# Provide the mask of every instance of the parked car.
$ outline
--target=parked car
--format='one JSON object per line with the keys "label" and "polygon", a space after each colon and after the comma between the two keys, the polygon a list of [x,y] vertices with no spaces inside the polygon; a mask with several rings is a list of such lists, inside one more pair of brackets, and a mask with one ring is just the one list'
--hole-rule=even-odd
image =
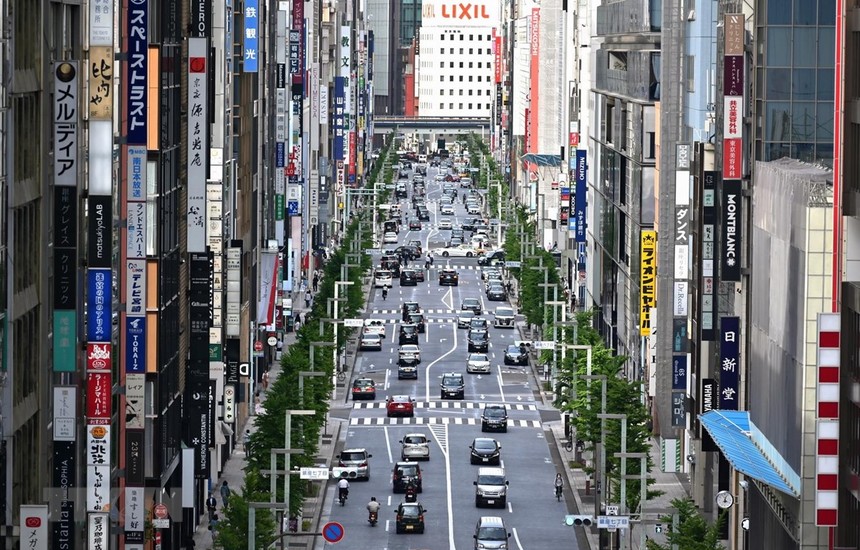
{"label": "parked car", "polygon": [[424,534],[425,528],[424,515],[427,511],[420,502],[401,502],[395,510],[395,531],[397,534],[410,533],[415,533]]}
{"label": "parked car", "polygon": [[414,416],[414,400],[410,397],[406,395],[394,395],[388,397],[386,400],[386,409],[388,417],[399,416],[406,416],[410,417]]}
{"label": "parked car", "polygon": [[500,457],[501,445],[497,440],[490,438],[480,437],[474,439],[470,447],[470,464],[477,464],[499,465],[501,461]]}
{"label": "parked car", "polygon": [[504,365],[528,365],[528,353],[525,347],[513,344],[506,348],[504,356]]}
{"label": "parked car", "polygon": [[482,311],[481,303],[478,299],[474,298],[465,298],[461,303],[461,310],[468,310],[472,311],[476,315],[481,315]]}
{"label": "parked car", "polygon": [[459,276],[458,272],[454,269],[448,268],[444,268],[439,270],[439,286],[459,286]]}
{"label": "parked car", "polygon": [[370,471],[369,460],[373,456],[364,448],[352,448],[344,449],[338,456],[338,467],[353,467],[357,469],[357,478],[367,480],[370,478]]}
{"label": "parked car", "polygon": [[401,446],[401,458],[404,462],[409,459],[420,459],[429,460],[430,456],[430,443],[427,435],[420,433],[408,433],[400,440]]}
{"label": "parked car", "polygon": [[482,432],[493,431],[498,431],[507,432],[507,428],[508,416],[505,404],[487,404],[483,407],[481,416],[482,428]]}
{"label": "parked car", "polygon": [[513,308],[509,307],[497,307],[494,313],[494,320],[493,325],[497,328],[515,328],[515,314]]}
{"label": "parked car", "polygon": [[464,399],[465,395],[465,382],[462,374],[458,373],[446,373],[442,375],[442,380],[440,385],[441,389],[441,398],[444,399],[450,398],[459,399]]}
{"label": "parked car", "polygon": [[369,378],[363,377],[361,378],[357,378],[353,381],[352,388],[352,396],[353,400],[365,399],[366,400],[373,400],[376,396],[376,389],[375,382]]}
{"label": "parked car", "polygon": [[468,373],[490,373],[491,367],[489,356],[485,353],[470,353],[467,358],[466,371]]}
{"label": "parked car", "polygon": [[359,350],[362,351],[382,351],[382,338],[378,334],[368,333],[364,333],[361,338],[359,342]]}

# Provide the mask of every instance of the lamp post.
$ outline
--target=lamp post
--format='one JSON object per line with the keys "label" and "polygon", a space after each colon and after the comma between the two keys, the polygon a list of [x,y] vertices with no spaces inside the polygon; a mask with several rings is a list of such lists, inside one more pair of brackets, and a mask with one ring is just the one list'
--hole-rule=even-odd
{"label": "lamp post", "polygon": [[[334,281],[335,286],[334,291],[335,295],[333,307],[333,314],[332,316],[336,321],[339,317],[339,307],[338,309],[339,301],[340,287],[353,285],[354,281]],[[334,342],[338,343],[339,323],[334,323]],[[333,358],[334,364],[338,365],[337,356],[337,348],[333,352]]]}
{"label": "lamp post", "polygon": [[300,405],[304,406],[304,379],[310,377],[318,377],[325,376],[325,372],[317,372],[312,370],[310,371],[301,371],[298,373],[299,377],[299,385],[300,401]]}
{"label": "lamp post", "polygon": [[[315,352],[316,348],[329,347],[337,347],[337,342],[330,342],[316,341],[309,344],[310,366],[310,371],[316,371],[315,366]],[[320,320],[320,332],[322,332],[322,324],[323,320]]]}
{"label": "lamp post", "polygon": [[314,410],[285,410],[285,426],[284,449],[288,451],[285,455],[284,492],[284,505],[285,513],[289,515],[290,476],[289,473],[291,469],[291,436],[292,420],[293,416],[314,416],[318,412]]}
{"label": "lamp post", "polygon": [[[639,474],[640,488],[639,515],[642,524],[640,532],[640,541],[639,548],[644,550],[646,537],[644,524],[641,519],[644,519],[647,494],[647,475],[646,477],[648,453],[639,452],[629,453],[623,451],[620,453],[614,453],[616,457],[622,458],[622,462],[625,458],[640,459],[640,470]],[[627,478],[635,478],[638,476],[630,476],[626,475],[626,471],[622,465],[622,482],[625,487]],[[632,550],[632,531],[628,535],[628,547]]]}
{"label": "lamp post", "polygon": [[501,180],[489,180],[488,184],[493,184],[497,189],[497,245],[501,247],[502,241],[502,229],[501,225],[502,221],[502,211]]}
{"label": "lamp post", "polygon": [[[627,422],[628,418],[626,414],[597,414],[602,423],[605,420],[621,420],[621,453],[614,453],[614,456],[617,455],[621,457],[621,477],[622,481],[620,484],[620,501],[621,515],[626,515],[627,510],[626,503],[626,481],[623,480],[626,475],[627,447]],[[610,548],[612,548],[612,540],[610,540]],[[603,453],[605,457],[605,446]],[[606,476],[604,472],[604,480]]]}
{"label": "lamp post", "polygon": [[[595,517],[599,515],[600,496],[604,486],[603,477],[605,474],[605,448],[604,444],[605,438],[605,419],[600,417],[600,441],[598,451],[598,455],[599,469],[597,473],[596,479],[598,487],[595,493]],[[595,375],[587,374],[583,378],[590,384],[591,380],[601,380],[601,414],[606,414],[607,388],[607,375]],[[588,406],[590,409],[590,400]]]}

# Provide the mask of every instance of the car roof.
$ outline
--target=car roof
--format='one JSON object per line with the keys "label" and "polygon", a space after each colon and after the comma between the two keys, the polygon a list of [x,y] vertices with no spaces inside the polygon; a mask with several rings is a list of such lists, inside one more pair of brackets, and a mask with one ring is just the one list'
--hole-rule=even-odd
{"label": "car roof", "polygon": [[513,313],[513,307],[501,306],[496,308],[495,312],[497,315],[500,311],[504,313]]}
{"label": "car roof", "polygon": [[484,409],[491,408],[501,408],[506,410],[506,406],[505,404],[493,403],[488,403],[484,405]]}
{"label": "car roof", "polygon": [[473,357],[474,356],[482,356],[487,358],[488,361],[489,359],[488,354],[485,352],[474,352],[469,354],[469,358]]}
{"label": "car roof", "polygon": [[481,527],[496,527],[503,528],[504,524],[502,518],[497,516],[481,516],[478,522]]}
{"label": "car roof", "polygon": [[408,433],[404,435],[404,439],[406,437],[422,437],[426,439],[429,439],[427,435],[423,433],[418,432],[416,433]]}
{"label": "car roof", "polygon": [[478,302],[480,301],[476,298],[465,298],[462,303],[467,303]]}
{"label": "car roof", "polygon": [[350,448],[348,449],[344,449],[341,451],[342,453],[353,452],[367,452],[366,448]]}
{"label": "car roof", "polygon": [[413,350],[418,350],[419,348],[417,345],[413,344],[405,344],[399,347],[402,349]]}
{"label": "car roof", "polygon": [[390,396],[390,399],[394,401],[411,401],[411,400],[410,396],[406,395],[394,395]]}

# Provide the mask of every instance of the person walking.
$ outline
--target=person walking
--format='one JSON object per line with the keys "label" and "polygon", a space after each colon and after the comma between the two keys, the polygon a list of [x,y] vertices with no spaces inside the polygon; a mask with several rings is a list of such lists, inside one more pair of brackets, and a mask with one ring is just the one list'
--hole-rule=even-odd
{"label": "person walking", "polygon": [[227,480],[223,480],[222,484],[220,488],[220,492],[222,499],[223,507],[227,508],[228,504],[228,499],[231,493],[231,489],[229,487]]}
{"label": "person walking", "polygon": [[315,269],[312,280],[312,289],[315,294],[318,290],[319,279],[319,275],[317,271]]}
{"label": "person walking", "polygon": [[210,520],[216,512],[217,502],[214,494],[210,492],[208,497],[206,501],[206,506],[208,514]]}
{"label": "person walking", "polygon": [[305,307],[309,309],[311,306],[312,298],[312,294],[309,292],[307,292],[304,297],[305,303]]}
{"label": "person walking", "polygon": [[246,429],[246,430],[243,436],[243,447],[246,454],[246,456],[249,452],[250,445],[251,433],[249,429]]}
{"label": "person walking", "polygon": [[264,392],[267,391],[269,384],[269,371],[267,370],[263,372],[261,381],[262,387]]}

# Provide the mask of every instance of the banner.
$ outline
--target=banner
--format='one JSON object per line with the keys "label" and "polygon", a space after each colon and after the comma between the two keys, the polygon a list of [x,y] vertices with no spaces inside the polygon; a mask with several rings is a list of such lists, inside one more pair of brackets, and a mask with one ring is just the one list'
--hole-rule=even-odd
{"label": "banner", "polygon": [[586,219],[587,197],[587,151],[582,149],[577,149],[575,157],[575,181],[574,212],[574,217],[576,221],[575,238],[576,242],[586,242]]}
{"label": "banner", "polygon": [[741,236],[742,226],[741,221],[742,182],[738,180],[723,180],[721,192],[721,229],[720,280],[724,282],[741,282]]}
{"label": "banner", "polygon": [[740,322],[739,317],[722,317],[720,321],[720,387],[719,410],[739,410],[739,384],[740,358],[739,354]]}
{"label": "banner", "polygon": [[657,235],[656,231],[650,230],[642,230],[640,240],[640,318],[640,336],[651,336],[651,309],[656,307],[656,258]]}
{"label": "banner", "polygon": [[258,72],[258,30],[259,26],[258,9],[258,0],[244,0],[243,55],[243,72],[248,73]]}
{"label": "banner", "polygon": [[131,0],[128,2],[127,27],[128,59],[126,64],[127,76],[126,86],[127,114],[127,144],[132,145],[147,145],[147,125],[148,107],[147,100],[149,93],[147,88],[148,80],[148,0]]}
{"label": "banner", "polygon": [[187,244],[189,252],[202,252],[206,250],[205,201],[207,173],[208,135],[208,126],[207,107],[208,95],[207,40],[202,38],[192,38],[188,40],[189,47],[188,72],[188,109],[187,128],[188,136],[187,159],[188,201],[187,220]]}
{"label": "banner", "polygon": [[79,91],[78,64],[74,60],[54,64],[53,160],[54,176],[54,185],[77,187],[78,181],[78,153]]}

